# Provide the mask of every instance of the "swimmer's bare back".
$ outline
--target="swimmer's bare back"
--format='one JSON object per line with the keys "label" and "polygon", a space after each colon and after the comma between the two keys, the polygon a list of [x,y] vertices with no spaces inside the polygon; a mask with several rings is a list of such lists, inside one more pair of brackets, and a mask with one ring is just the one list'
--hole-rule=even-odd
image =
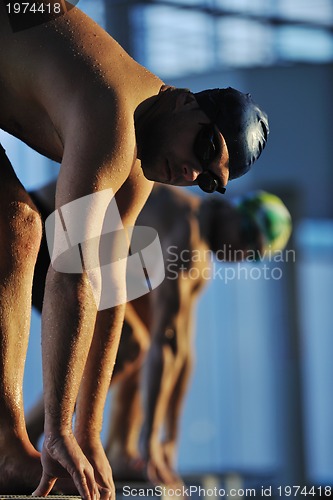
{"label": "swimmer's bare back", "polygon": [[[15,31],[10,21],[5,0],[0,0],[0,128],[17,137],[42,154],[57,161],[61,161],[66,141],[71,139],[73,119],[76,127],[81,123],[81,128],[89,121],[95,123],[96,129],[92,131],[93,123],[88,124],[90,134],[95,134],[112,140],[110,131],[100,129],[128,120],[132,126],[133,112],[138,104],[151,95],[157,94],[163,82],[134,61],[103,29],[81,11],[74,7],[54,19],[32,27]],[[61,2],[52,0],[47,3],[55,8]],[[11,16],[15,18],[15,14],[12,9]]]}

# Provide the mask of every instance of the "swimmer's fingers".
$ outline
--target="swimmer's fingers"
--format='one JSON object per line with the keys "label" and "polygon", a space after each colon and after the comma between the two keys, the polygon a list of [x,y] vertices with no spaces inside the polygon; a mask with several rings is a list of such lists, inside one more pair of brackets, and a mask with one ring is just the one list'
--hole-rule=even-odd
{"label": "swimmer's fingers", "polygon": [[71,476],[80,496],[85,500],[99,500],[100,496],[97,484],[95,480],[93,468],[85,456],[72,435],[64,436],[49,436],[44,442],[41,456],[43,469],[43,474],[40,484],[34,493],[34,496],[46,496],[53,486],[58,478]]}
{"label": "swimmer's fingers", "polygon": [[77,471],[72,474],[72,478],[82,499],[87,500],[100,500],[100,493],[95,481],[93,471],[83,470],[81,471]]}
{"label": "swimmer's fingers", "polygon": [[51,476],[50,476],[45,472],[43,472],[42,477],[38,486],[34,492],[33,491],[32,496],[34,496],[43,497],[48,495],[52,489],[57,479]]}

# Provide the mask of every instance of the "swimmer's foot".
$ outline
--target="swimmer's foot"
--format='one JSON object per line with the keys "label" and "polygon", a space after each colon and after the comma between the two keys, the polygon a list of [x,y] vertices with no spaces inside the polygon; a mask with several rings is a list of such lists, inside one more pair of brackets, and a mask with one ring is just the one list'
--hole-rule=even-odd
{"label": "swimmer's foot", "polygon": [[42,469],[40,459],[40,454],[30,445],[22,445],[22,443],[12,443],[12,445],[7,443],[6,447],[0,446],[0,493],[8,495],[31,495],[38,485],[41,477]]}

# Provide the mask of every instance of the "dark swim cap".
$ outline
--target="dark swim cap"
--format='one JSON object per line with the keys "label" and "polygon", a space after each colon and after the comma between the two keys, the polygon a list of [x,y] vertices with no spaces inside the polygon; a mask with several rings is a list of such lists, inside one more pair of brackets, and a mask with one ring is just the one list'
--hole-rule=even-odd
{"label": "dark swim cap", "polygon": [[259,157],[266,144],[269,131],[268,121],[267,116],[253,101],[250,94],[245,94],[230,87],[225,89],[211,89],[196,93],[194,95],[199,105],[211,121],[217,125],[226,142],[229,154],[229,180],[240,177],[250,170],[251,166]]}

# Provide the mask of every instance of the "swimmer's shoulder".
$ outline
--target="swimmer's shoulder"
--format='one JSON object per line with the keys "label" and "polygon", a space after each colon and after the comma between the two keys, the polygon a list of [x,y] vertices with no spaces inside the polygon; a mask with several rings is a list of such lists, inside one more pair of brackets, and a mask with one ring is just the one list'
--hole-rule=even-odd
{"label": "swimmer's shoulder", "polygon": [[91,103],[105,97],[107,105],[113,98],[123,107],[129,106],[130,113],[143,100],[158,92],[163,82],[145,68],[132,59],[119,44],[101,27],[78,8],[74,7],[66,13],[53,20],[26,30],[13,32],[5,15],[1,22],[4,28],[0,37],[4,43],[0,43],[0,77],[7,78],[9,74],[16,75],[22,89],[22,82],[38,100],[46,99],[45,106],[47,110],[53,104],[47,101],[51,95],[53,101],[61,102],[66,101],[66,93],[71,103],[82,94],[90,96]]}

